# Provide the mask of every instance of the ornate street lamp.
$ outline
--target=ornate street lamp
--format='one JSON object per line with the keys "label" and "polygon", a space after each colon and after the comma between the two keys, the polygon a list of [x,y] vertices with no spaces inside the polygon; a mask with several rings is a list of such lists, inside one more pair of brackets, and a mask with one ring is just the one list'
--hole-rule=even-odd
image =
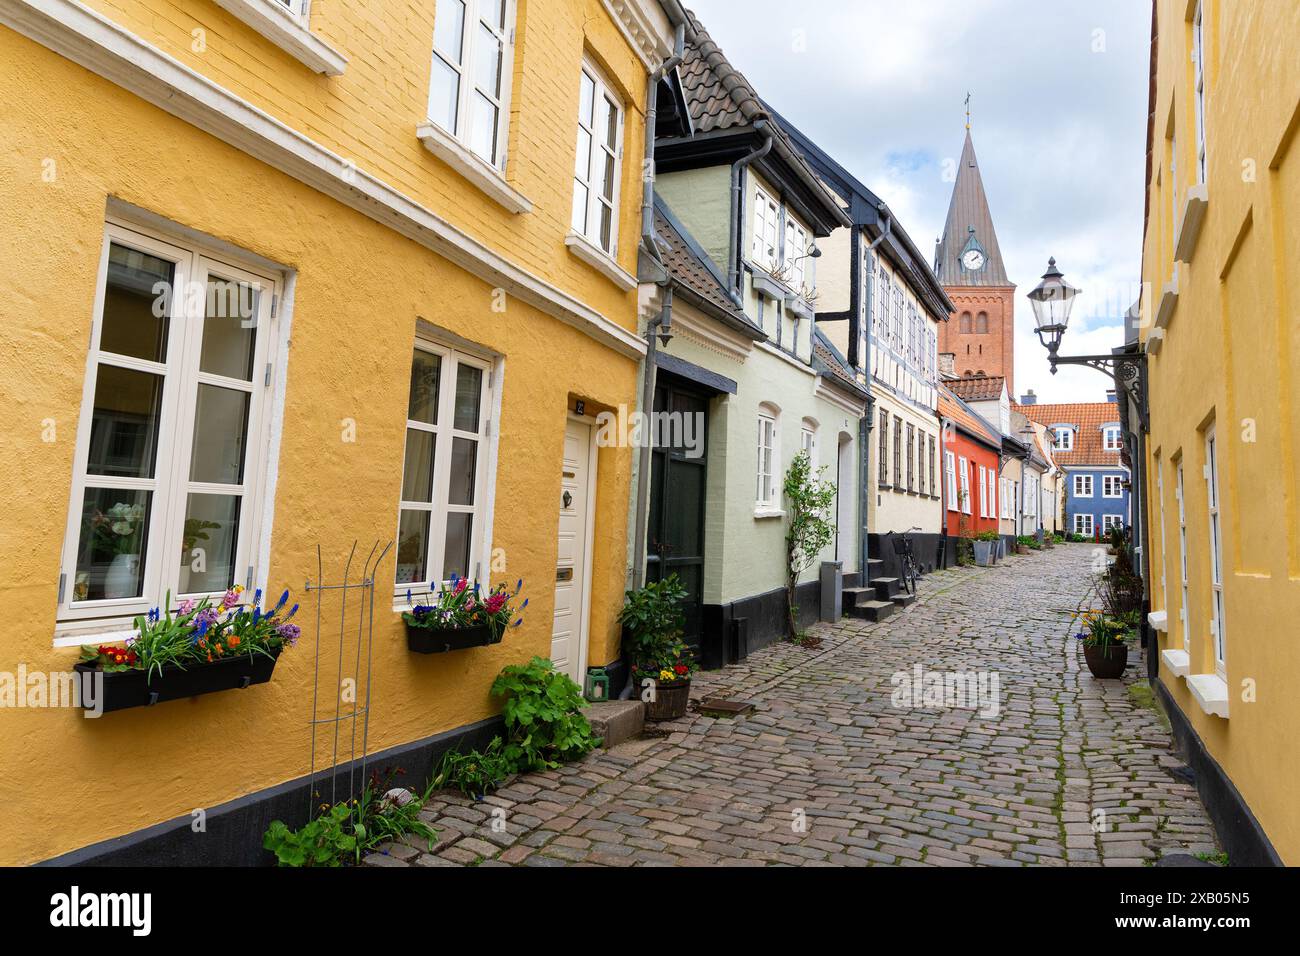
{"label": "ornate street lamp", "polygon": [[1117,388],[1122,388],[1137,410],[1143,431],[1149,428],[1146,394],[1146,354],[1142,352],[1099,355],[1063,356],[1059,354],[1060,344],[1067,327],[1075,299],[1082,291],[1071,285],[1057,267],[1055,258],[1050,258],[1048,269],[1038,286],[1028,294],[1036,321],[1036,332],[1041,343],[1048,350],[1051,374],[1056,375],[1058,365],[1081,365],[1091,367],[1111,377]]}

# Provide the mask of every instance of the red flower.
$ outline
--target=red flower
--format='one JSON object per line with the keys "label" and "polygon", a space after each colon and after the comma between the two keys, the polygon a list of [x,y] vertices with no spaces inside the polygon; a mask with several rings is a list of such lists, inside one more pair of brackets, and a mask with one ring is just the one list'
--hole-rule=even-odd
{"label": "red flower", "polygon": [[682,675],[686,674],[689,668],[684,664],[678,664],[673,668],[678,675]]}

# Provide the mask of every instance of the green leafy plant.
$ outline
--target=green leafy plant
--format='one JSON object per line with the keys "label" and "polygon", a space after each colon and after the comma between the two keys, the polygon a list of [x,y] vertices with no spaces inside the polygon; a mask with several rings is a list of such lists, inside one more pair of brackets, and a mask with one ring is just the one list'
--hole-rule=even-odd
{"label": "green leafy plant", "polygon": [[496,737],[482,750],[448,751],[443,754],[434,772],[431,784],[434,788],[452,788],[458,790],[466,796],[478,799],[500,786],[505,779],[515,772],[516,768],[506,755],[504,742],[501,737]]}
{"label": "green leafy plant", "polygon": [[973,565],[975,561],[974,552],[974,539],[967,536],[957,537],[956,546],[956,558],[958,566],[968,566]]}
{"label": "green leafy plant", "polygon": [[814,564],[821,553],[833,539],[836,528],[832,517],[836,491],[835,484],[820,477],[825,468],[814,470],[808,452],[802,449],[795,457],[784,479],[784,491],[789,519],[786,535],[786,577],[788,637],[798,636],[796,595],[799,576]]}
{"label": "green leafy plant", "polygon": [[996,542],[1001,538],[998,532],[991,530],[986,530],[976,535],[975,540],[990,542]]}
{"label": "green leafy plant", "polygon": [[1113,650],[1123,645],[1133,636],[1134,621],[1112,617],[1100,610],[1089,610],[1082,615],[1083,631],[1076,635],[1085,647],[1094,647],[1102,649],[1104,656],[1109,656]]}
{"label": "green leafy plant", "polygon": [[503,712],[508,733],[504,756],[515,768],[530,770],[554,769],[562,763],[580,758],[600,744],[600,739],[593,734],[589,723],[580,711],[586,704],[580,687],[565,674],[556,671],[549,660],[535,656],[528,665],[507,665],[493,683],[490,693],[505,698]]}
{"label": "green leafy plant", "polygon": [[684,621],[683,602],[688,593],[674,573],[660,581],[652,582],[637,590],[626,592],[624,605],[618,619],[625,629],[626,639],[624,650],[629,660],[634,682],[647,676],[657,681],[667,683],[689,679],[697,666],[694,657],[682,640]]}
{"label": "green leafy plant", "polygon": [[335,867],[359,863],[363,855],[378,845],[413,835],[425,840],[430,850],[437,838],[437,831],[422,820],[419,815],[432,790],[432,786],[420,797],[413,796],[404,803],[388,797],[394,775],[403,773],[399,768],[382,779],[373,771],[359,798],[329,806],[323,805],[320,814],[298,830],[292,830],[280,820],[273,821],[263,836],[263,847],[274,853],[281,867]]}

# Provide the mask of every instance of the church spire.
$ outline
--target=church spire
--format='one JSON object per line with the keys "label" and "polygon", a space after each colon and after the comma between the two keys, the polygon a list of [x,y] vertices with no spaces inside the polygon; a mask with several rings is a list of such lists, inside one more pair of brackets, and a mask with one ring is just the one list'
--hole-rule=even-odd
{"label": "church spire", "polygon": [[1009,287],[1013,285],[1007,275],[999,247],[970,132],[968,111],[965,139],[942,238],[936,251],[935,273],[944,286],[980,286]]}

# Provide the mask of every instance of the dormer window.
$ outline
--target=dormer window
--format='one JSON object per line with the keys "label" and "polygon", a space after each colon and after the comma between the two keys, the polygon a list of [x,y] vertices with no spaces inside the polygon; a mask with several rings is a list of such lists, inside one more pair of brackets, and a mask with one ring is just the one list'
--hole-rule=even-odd
{"label": "dormer window", "polygon": [[780,205],[760,188],[755,190],[755,203],[752,257],[755,264],[770,272],[775,271],[779,260],[780,214]]}
{"label": "dormer window", "polygon": [[1056,451],[1069,451],[1073,450],[1074,444],[1074,431],[1071,427],[1065,426],[1057,426],[1052,429],[1055,437],[1053,448]]}
{"label": "dormer window", "polygon": [[1105,451],[1112,452],[1119,452],[1123,447],[1121,431],[1119,426],[1110,425],[1103,428],[1103,447]]}

